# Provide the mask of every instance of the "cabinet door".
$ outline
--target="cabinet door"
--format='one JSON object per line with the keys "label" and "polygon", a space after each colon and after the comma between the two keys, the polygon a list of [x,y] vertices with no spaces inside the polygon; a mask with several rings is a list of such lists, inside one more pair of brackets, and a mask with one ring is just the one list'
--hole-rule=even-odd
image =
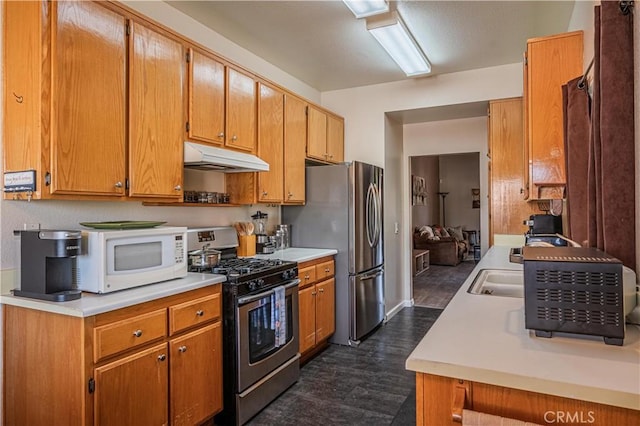
{"label": "cabinet door", "polygon": [[183,95],[184,49],[180,43],[138,23],[133,23],[131,36],[130,83],[130,147],[129,151],[130,185],[129,195],[143,197],[182,198],[183,146],[184,128]]}
{"label": "cabinet door", "polygon": [[225,70],[224,65],[211,57],[190,48],[189,77],[189,138],[191,139],[220,145],[224,143],[224,98]]}
{"label": "cabinet door", "polygon": [[226,146],[255,153],[256,149],[256,118],[257,114],[256,109],[256,83],[253,78],[238,71],[231,68],[227,68],[227,106],[226,129]]}
{"label": "cabinet door", "polygon": [[316,285],[317,292],[316,303],[316,342],[319,342],[331,336],[335,331],[335,280],[332,278],[317,284]]}
{"label": "cabinet door", "polygon": [[327,116],[324,112],[319,110],[312,106],[308,106],[308,122],[307,157],[318,159],[325,161],[327,160],[327,149],[326,145],[327,141]]}
{"label": "cabinet door", "polygon": [[95,378],[94,423],[101,426],[144,425],[163,425],[168,424],[168,368],[167,345],[164,343],[95,369]]}
{"label": "cabinet door", "polygon": [[307,130],[306,103],[299,99],[285,94],[285,112],[284,149],[284,203],[299,203],[301,204],[305,202],[305,148],[307,137]]}
{"label": "cabinet door", "polygon": [[300,339],[299,350],[301,354],[314,347],[315,346],[316,340],[316,289],[315,284],[299,291],[299,333]]}
{"label": "cabinet door", "polygon": [[218,322],[188,334],[170,341],[170,366],[171,425],[189,425],[198,424],[207,418],[222,410],[222,338],[221,323]]}
{"label": "cabinet door", "polygon": [[515,98],[490,102],[489,125],[490,142],[490,190],[491,194],[490,201],[490,244],[492,244],[494,234],[524,234],[528,228],[522,222],[536,212],[536,206],[523,200],[522,196],[523,184],[522,179],[524,166],[523,160],[523,125],[522,98]]}
{"label": "cabinet door", "polygon": [[327,117],[327,147],[328,161],[339,163],[344,161],[344,123],[342,119],[329,115]]}
{"label": "cabinet door", "polygon": [[269,164],[269,172],[258,172],[258,201],[263,202],[271,202],[280,203],[283,199],[283,175],[284,171],[283,162],[284,127],[284,93],[260,83],[259,114],[259,133],[258,156]]}
{"label": "cabinet door", "polygon": [[97,2],[51,2],[52,9],[52,28],[51,159],[51,193],[59,194],[124,195],[126,139],[126,22],[124,17],[102,6]]}
{"label": "cabinet door", "polygon": [[528,109],[529,156],[531,163],[530,197],[534,199],[553,199],[564,198],[564,187],[566,183],[565,166],[562,92],[561,86],[568,81],[581,75],[583,71],[583,44],[582,31],[530,40],[528,44],[528,84],[527,95],[529,104]]}

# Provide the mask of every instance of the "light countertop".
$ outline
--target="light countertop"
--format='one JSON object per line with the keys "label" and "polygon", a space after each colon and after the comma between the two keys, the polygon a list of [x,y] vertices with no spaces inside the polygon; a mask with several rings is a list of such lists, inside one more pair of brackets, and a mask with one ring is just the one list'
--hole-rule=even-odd
{"label": "light countertop", "polygon": [[123,290],[105,294],[95,294],[83,292],[80,299],[66,302],[53,302],[10,295],[0,295],[0,303],[77,317],[87,317],[149,301],[193,290],[226,281],[225,275],[212,274],[188,273],[187,277],[147,285],[127,290]]}
{"label": "light countertop", "polygon": [[501,269],[522,270],[522,265],[508,262],[509,246],[494,246],[486,254],[434,324],[406,361],[406,368],[413,371],[480,382],[495,385],[640,410],[640,327],[627,324],[623,346],[604,345],[602,337],[555,335],[551,338],[536,337],[533,331],[525,330],[524,299],[520,298],[469,294],[467,291],[479,269]]}
{"label": "light countertop", "polygon": [[290,261],[295,261],[299,263],[313,260],[321,258],[321,257],[330,256],[337,254],[337,250],[333,249],[300,248],[295,247],[291,247],[283,250],[277,250],[271,254],[258,254],[254,257],[266,259],[280,259]]}

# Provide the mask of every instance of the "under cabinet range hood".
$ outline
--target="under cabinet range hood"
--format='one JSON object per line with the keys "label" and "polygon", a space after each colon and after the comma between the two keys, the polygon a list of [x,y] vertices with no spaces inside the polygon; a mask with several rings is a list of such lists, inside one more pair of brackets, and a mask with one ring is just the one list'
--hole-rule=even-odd
{"label": "under cabinet range hood", "polygon": [[215,171],[227,173],[242,172],[252,172],[269,171],[269,164],[254,155],[190,142],[184,142],[184,167],[194,169]]}

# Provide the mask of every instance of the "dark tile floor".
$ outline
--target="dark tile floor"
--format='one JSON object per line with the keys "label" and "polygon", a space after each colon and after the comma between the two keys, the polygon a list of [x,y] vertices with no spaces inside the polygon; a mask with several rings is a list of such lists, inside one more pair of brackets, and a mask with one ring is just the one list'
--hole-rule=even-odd
{"label": "dark tile floor", "polygon": [[440,314],[442,310],[419,307],[406,307],[357,347],[333,345],[303,366],[299,381],[290,388],[248,423],[253,426],[262,425],[272,426],[277,425],[415,425],[415,374],[405,369],[405,360]]}
{"label": "dark tile floor", "polygon": [[413,278],[413,297],[415,305],[439,309],[444,309],[448,303],[458,290],[476,265],[475,261],[465,261],[455,266],[430,265],[428,270]]}

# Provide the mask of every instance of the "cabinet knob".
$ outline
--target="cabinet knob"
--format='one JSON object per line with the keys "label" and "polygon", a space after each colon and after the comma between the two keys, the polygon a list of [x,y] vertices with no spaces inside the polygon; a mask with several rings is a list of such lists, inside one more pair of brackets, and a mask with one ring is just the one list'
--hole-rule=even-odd
{"label": "cabinet knob", "polygon": [[142,330],[138,329],[133,332],[133,336],[137,337],[141,337],[143,333]]}
{"label": "cabinet knob", "polygon": [[325,292],[324,291],[323,287],[322,289],[321,287],[318,291],[321,293]]}
{"label": "cabinet knob", "polygon": [[333,159],[333,155],[329,155],[329,158],[332,159]]}
{"label": "cabinet knob", "polygon": [[200,317],[202,317],[204,315],[204,311],[202,310],[198,310],[197,312],[196,310],[196,315]]}
{"label": "cabinet knob", "polygon": [[330,269],[329,268],[325,268],[325,273],[329,273],[330,271]]}
{"label": "cabinet knob", "polygon": [[267,196],[268,194],[268,192],[267,191],[263,191],[262,194],[262,196]]}
{"label": "cabinet knob", "polygon": [[311,294],[313,296],[315,296],[317,294],[314,290]]}
{"label": "cabinet knob", "polygon": [[119,181],[115,183],[114,186],[114,187],[118,188],[122,188],[123,186],[122,182],[120,181]]}
{"label": "cabinet knob", "polygon": [[183,353],[187,351],[187,347],[183,345],[184,346],[180,346],[178,349],[179,352],[182,353]]}
{"label": "cabinet knob", "polygon": [[289,192],[288,194],[288,198],[292,198],[293,197],[293,193]]}
{"label": "cabinet knob", "polygon": [[164,354],[162,354],[158,356],[158,360],[161,361],[161,362],[166,360],[166,355]]}
{"label": "cabinet knob", "polygon": [[309,278],[311,277],[307,274],[308,275],[305,275],[304,279],[307,280],[311,279]]}
{"label": "cabinet knob", "polygon": [[233,141],[237,141],[238,137],[235,135],[233,135],[231,139]]}
{"label": "cabinet knob", "polygon": [[224,132],[220,132],[217,136],[219,138],[224,138]]}
{"label": "cabinet knob", "polygon": [[174,190],[179,191],[183,190],[182,189],[181,185],[176,185],[174,188]]}

